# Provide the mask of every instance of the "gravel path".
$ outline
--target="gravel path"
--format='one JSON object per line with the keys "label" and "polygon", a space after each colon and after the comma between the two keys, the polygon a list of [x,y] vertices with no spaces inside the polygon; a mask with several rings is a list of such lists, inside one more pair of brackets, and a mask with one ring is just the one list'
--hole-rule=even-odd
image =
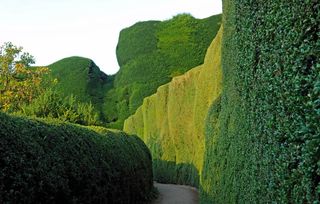
{"label": "gravel path", "polygon": [[181,185],[166,184],[154,183],[155,187],[157,188],[159,192],[159,196],[157,200],[153,201],[152,204],[198,204],[199,202],[198,192],[195,188],[187,186]]}

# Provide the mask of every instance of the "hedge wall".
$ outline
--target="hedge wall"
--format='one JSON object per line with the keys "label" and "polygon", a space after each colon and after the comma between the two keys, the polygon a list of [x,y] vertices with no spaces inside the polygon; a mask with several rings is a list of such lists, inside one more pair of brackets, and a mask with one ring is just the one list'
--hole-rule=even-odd
{"label": "hedge wall", "polygon": [[320,67],[319,57],[320,53],[319,29],[320,15],[320,4],[315,0],[223,0],[223,7],[224,17],[223,21],[224,27],[222,55],[223,81],[223,92],[220,103],[213,105],[208,118],[207,126],[205,167],[203,172],[202,193],[202,203],[319,203],[320,197]]}
{"label": "hedge wall", "polygon": [[191,185],[197,187],[199,186],[199,177],[202,170],[205,147],[205,134],[204,130],[207,113],[212,102],[221,95],[222,70],[221,72],[221,52],[222,26],[207,50],[206,56],[203,64],[192,69],[180,76],[174,77],[172,81],[158,88],[156,93],[150,96],[145,98],[143,104],[137,110],[135,114],[131,116],[125,121],[123,130],[131,134],[139,135],[149,148],[151,152],[153,160],[154,178],[157,182],[166,183],[175,183]]}
{"label": "hedge wall", "polygon": [[141,140],[135,136],[129,136],[121,132],[107,132],[103,135],[88,129],[78,126],[55,122],[49,123],[10,116],[0,113],[0,203],[143,203],[151,191],[153,184],[151,157],[150,152]]}
{"label": "hedge wall", "polygon": [[142,105],[144,98],[155,93],[158,87],[168,82],[174,77],[183,74],[192,68],[203,63],[204,58],[207,48],[219,29],[221,22],[221,15],[216,15],[203,19],[197,19],[188,14],[179,14],[171,19],[163,21],[155,21],[139,22],[132,26],[121,31],[117,48],[117,59],[121,67],[115,78],[113,85],[114,87],[107,91],[104,100],[104,113],[108,124],[107,127],[122,129],[124,120],[134,113],[138,107]]}

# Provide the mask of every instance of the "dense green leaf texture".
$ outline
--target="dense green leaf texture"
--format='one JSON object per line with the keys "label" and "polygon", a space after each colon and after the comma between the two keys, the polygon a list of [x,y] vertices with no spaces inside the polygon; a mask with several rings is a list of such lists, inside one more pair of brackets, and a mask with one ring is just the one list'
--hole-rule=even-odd
{"label": "dense green leaf texture", "polygon": [[172,81],[159,87],[156,93],[144,99],[143,103],[132,116],[125,120],[124,129],[128,133],[137,135],[142,138],[149,148],[152,154],[155,180],[159,182],[167,182],[193,185],[199,187],[199,174],[202,170],[205,147],[205,120],[211,103],[217,99],[221,93],[222,78],[221,63],[221,53],[222,27],[207,50],[206,56],[203,64],[192,69],[180,76],[174,77]]}
{"label": "dense green leaf texture", "polygon": [[155,21],[139,22],[132,26],[121,31],[117,48],[117,57],[120,67],[119,72],[112,76],[107,76],[89,59],[78,57],[72,57],[61,60],[49,66],[52,73],[52,79],[57,78],[59,83],[55,87],[65,96],[72,94],[78,98],[81,102],[92,102],[95,108],[100,114],[100,119],[106,126],[121,129],[126,118],[133,114],[142,103],[144,98],[153,94],[158,87],[168,82],[175,76],[180,75],[192,68],[203,63],[206,50],[219,29],[221,20],[221,15],[217,15],[202,19],[196,19],[188,14],[180,14],[169,20],[163,21]]}
{"label": "dense green leaf texture", "polygon": [[[172,113],[176,111],[185,111],[198,117],[200,112],[193,112],[193,107],[172,109],[164,108],[171,114],[162,114],[162,108],[171,105],[168,103],[161,103],[161,98],[169,101],[174,99],[175,104],[180,104],[176,96],[162,97],[168,95],[162,90],[165,86],[160,87],[158,93],[144,100],[144,104],[125,124],[125,130],[135,132],[143,138],[155,156],[154,168],[157,179],[167,182],[187,183],[197,186],[200,181],[201,203],[320,203],[320,64],[319,60],[320,52],[319,27],[320,17],[320,4],[313,0],[274,1],[224,0],[224,21],[222,47],[222,94],[212,104],[208,112],[205,128],[204,154],[201,158],[201,148],[195,148],[189,144],[197,144],[192,139],[196,137],[201,141],[198,133],[189,138],[187,133],[198,120],[190,124],[187,114],[178,119]],[[177,162],[181,148],[186,148],[182,155],[185,160]],[[195,154],[199,155],[193,165],[186,161],[191,160]],[[185,98],[183,105],[190,103],[191,99]],[[203,159],[202,169],[196,163]],[[175,129],[175,123],[181,123],[179,129]],[[187,93],[192,94],[194,89],[188,88]],[[193,83],[185,79],[184,84]],[[180,138],[180,132],[186,133]],[[169,38],[162,42],[170,42]],[[188,153],[194,151],[194,155]]]}
{"label": "dense green leaf texture", "polygon": [[[62,97],[66,97],[71,95],[76,96],[77,100],[81,102],[92,103],[96,109],[96,111],[102,112],[103,101],[105,93],[112,83],[113,79],[113,76],[108,76],[102,72],[100,70],[95,64],[92,60],[86,58],[78,57],[70,57],[61,60],[49,65],[50,71],[50,79],[52,80],[57,79],[58,83],[53,86],[62,96]],[[101,117],[103,120],[103,116],[101,113]]]}
{"label": "dense green leaf texture", "polygon": [[105,98],[105,104],[104,109],[107,120],[111,127],[121,128],[125,119],[135,112],[138,107],[142,104],[144,98],[155,93],[158,87],[170,81],[175,76],[180,75],[192,68],[203,63],[206,50],[215,36],[220,26],[221,18],[221,14],[204,19],[196,19],[187,14],[180,14],[169,20],[161,22],[157,21],[140,22],[132,26],[121,31],[117,48],[117,55],[118,61],[121,67],[119,72],[115,75],[114,88],[108,92]]}
{"label": "dense green leaf texture", "polygon": [[223,0],[224,28],[222,54],[223,84],[223,91],[220,103],[213,105],[207,119],[206,138],[206,151],[203,171],[201,199],[203,203],[320,203],[320,116],[319,105],[320,93],[319,89],[320,79],[320,44],[319,37],[320,5],[318,1],[310,0],[300,0],[284,1],[274,0],[260,1],[238,0]]}
{"label": "dense green leaf texture", "polygon": [[120,131],[114,132],[98,127],[92,127],[95,131],[79,126],[56,122],[45,122],[10,116],[0,113],[0,203],[143,203],[151,191],[153,183],[150,151],[137,136],[129,136]]}
{"label": "dense green leaf texture", "polygon": [[92,125],[100,125],[99,114],[95,110],[94,106],[90,103],[84,103],[78,102],[77,98],[72,95],[68,96],[64,98],[58,93],[52,89],[48,89],[30,104],[21,107],[21,111],[15,114],[24,115],[41,118],[57,119],[64,122],[68,122],[87,126]]}

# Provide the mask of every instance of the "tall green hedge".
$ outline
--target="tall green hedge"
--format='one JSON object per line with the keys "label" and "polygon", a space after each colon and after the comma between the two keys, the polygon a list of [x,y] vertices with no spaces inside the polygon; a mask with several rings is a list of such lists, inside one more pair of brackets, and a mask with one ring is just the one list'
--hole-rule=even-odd
{"label": "tall green hedge", "polygon": [[201,174],[205,176],[202,181],[202,203],[320,203],[320,65],[319,59],[320,53],[319,27],[320,17],[320,4],[315,0],[293,0],[289,1],[281,0],[223,0],[224,10],[224,35],[222,52],[223,84],[223,92],[220,105],[214,104],[208,116],[206,143],[205,169]]}
{"label": "tall green hedge", "polygon": [[54,122],[49,123],[40,121],[10,116],[0,113],[0,203],[143,203],[151,191],[153,184],[151,161],[151,156],[149,151],[142,141],[137,136],[129,136],[121,132],[107,132],[100,134],[89,129],[78,126]]}
{"label": "tall green hedge", "polygon": [[216,15],[203,19],[197,19],[188,14],[179,14],[171,19],[163,21],[153,21],[139,22],[130,27],[124,29],[120,32],[118,45],[116,50],[118,62],[120,66],[119,72],[114,75],[107,75],[100,71],[93,61],[89,59],[80,57],[69,57],[58,61],[48,66],[51,70],[49,80],[58,79],[58,83],[51,88],[56,89],[64,98],[73,94],[77,99],[76,103],[81,102],[92,103],[94,108],[99,114],[99,122],[105,126],[115,128],[122,129],[124,120],[134,113],[138,107],[142,104],[144,98],[155,93],[158,87],[168,82],[174,77],[182,74],[194,67],[203,63],[204,56],[207,48],[219,29],[221,22],[221,15]]}
{"label": "tall green hedge", "polygon": [[47,78],[51,81],[56,79],[58,83],[54,84],[55,83],[44,84],[51,87],[44,87],[47,88],[51,88],[56,90],[63,98],[71,95],[76,96],[77,99],[76,102],[92,103],[95,109],[99,114],[101,121],[104,121],[103,109],[104,97],[105,93],[110,89],[113,82],[113,76],[108,76],[100,70],[98,66],[91,60],[87,58],[79,57],[68,57],[60,60],[48,66],[50,72]]}
{"label": "tall green hedge", "polygon": [[221,50],[222,32],[222,26],[207,50],[206,56],[203,64],[192,69],[180,76],[174,77],[171,82],[158,88],[156,93],[148,97],[144,98],[143,104],[137,110],[135,114],[126,119],[123,130],[131,134],[139,135],[149,148],[153,158],[154,179],[158,182],[186,184],[199,187],[199,180],[203,165],[203,157],[205,149],[205,120],[209,109],[212,102],[220,96],[222,88]]}
{"label": "tall green hedge", "polygon": [[155,93],[159,86],[169,82],[175,76],[180,75],[198,65],[202,64],[207,49],[220,27],[221,19],[221,15],[217,15],[202,19],[197,19],[188,14],[179,14],[171,19],[164,21],[154,21],[140,22],[132,26],[121,31],[117,48],[117,57],[120,67],[120,71],[115,75],[114,87],[108,91],[105,97],[104,110],[108,125],[110,127],[122,129],[124,120],[134,113],[142,103],[144,98]]}

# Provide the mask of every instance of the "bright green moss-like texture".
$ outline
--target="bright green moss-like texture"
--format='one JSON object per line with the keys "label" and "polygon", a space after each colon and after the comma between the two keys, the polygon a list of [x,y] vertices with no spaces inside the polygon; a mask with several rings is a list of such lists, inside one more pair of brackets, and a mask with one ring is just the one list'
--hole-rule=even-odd
{"label": "bright green moss-like texture", "polygon": [[319,38],[320,6],[318,1],[308,0],[303,1],[299,0],[285,1],[274,0],[260,1],[238,0],[223,0],[224,16],[223,22],[224,28],[222,52],[223,86],[221,101],[214,104],[209,112],[206,127],[206,150],[203,170],[201,199],[203,203],[319,203],[320,197],[320,73],[319,53],[320,43]]}
{"label": "bright green moss-like texture", "polygon": [[158,88],[157,92],[153,95],[144,99],[143,105],[139,107],[135,114],[126,120],[124,126],[124,130],[130,133],[139,135],[149,147],[153,155],[155,179],[162,182],[172,182],[177,183],[190,184],[195,186],[199,186],[199,172],[202,172],[203,157],[205,145],[204,140],[204,130],[205,120],[210,104],[220,95],[221,89],[221,80],[220,52],[222,33],[222,27],[215,39],[211,44],[207,52],[204,64],[192,69],[183,75],[176,77],[169,83]]}
{"label": "bright green moss-like texture", "polygon": [[[121,132],[114,132],[101,128],[94,128],[97,132],[78,126],[55,122],[50,123],[10,116],[0,113],[0,203],[118,203],[143,203],[151,191],[153,184],[151,161],[151,156],[149,150],[137,136],[129,136]],[[103,134],[96,133],[103,130]]]}
{"label": "bright green moss-like texture", "polygon": [[196,19],[187,14],[180,14],[171,19],[162,22],[156,21],[140,22],[132,26],[121,31],[117,48],[117,56],[120,67],[120,71],[116,74],[113,88],[107,92],[105,99],[104,111],[110,127],[122,128],[124,120],[134,113],[142,103],[144,98],[155,93],[159,86],[169,82],[175,76],[181,75],[190,69],[203,63],[206,50],[212,41],[220,26],[221,14],[204,19]]}

